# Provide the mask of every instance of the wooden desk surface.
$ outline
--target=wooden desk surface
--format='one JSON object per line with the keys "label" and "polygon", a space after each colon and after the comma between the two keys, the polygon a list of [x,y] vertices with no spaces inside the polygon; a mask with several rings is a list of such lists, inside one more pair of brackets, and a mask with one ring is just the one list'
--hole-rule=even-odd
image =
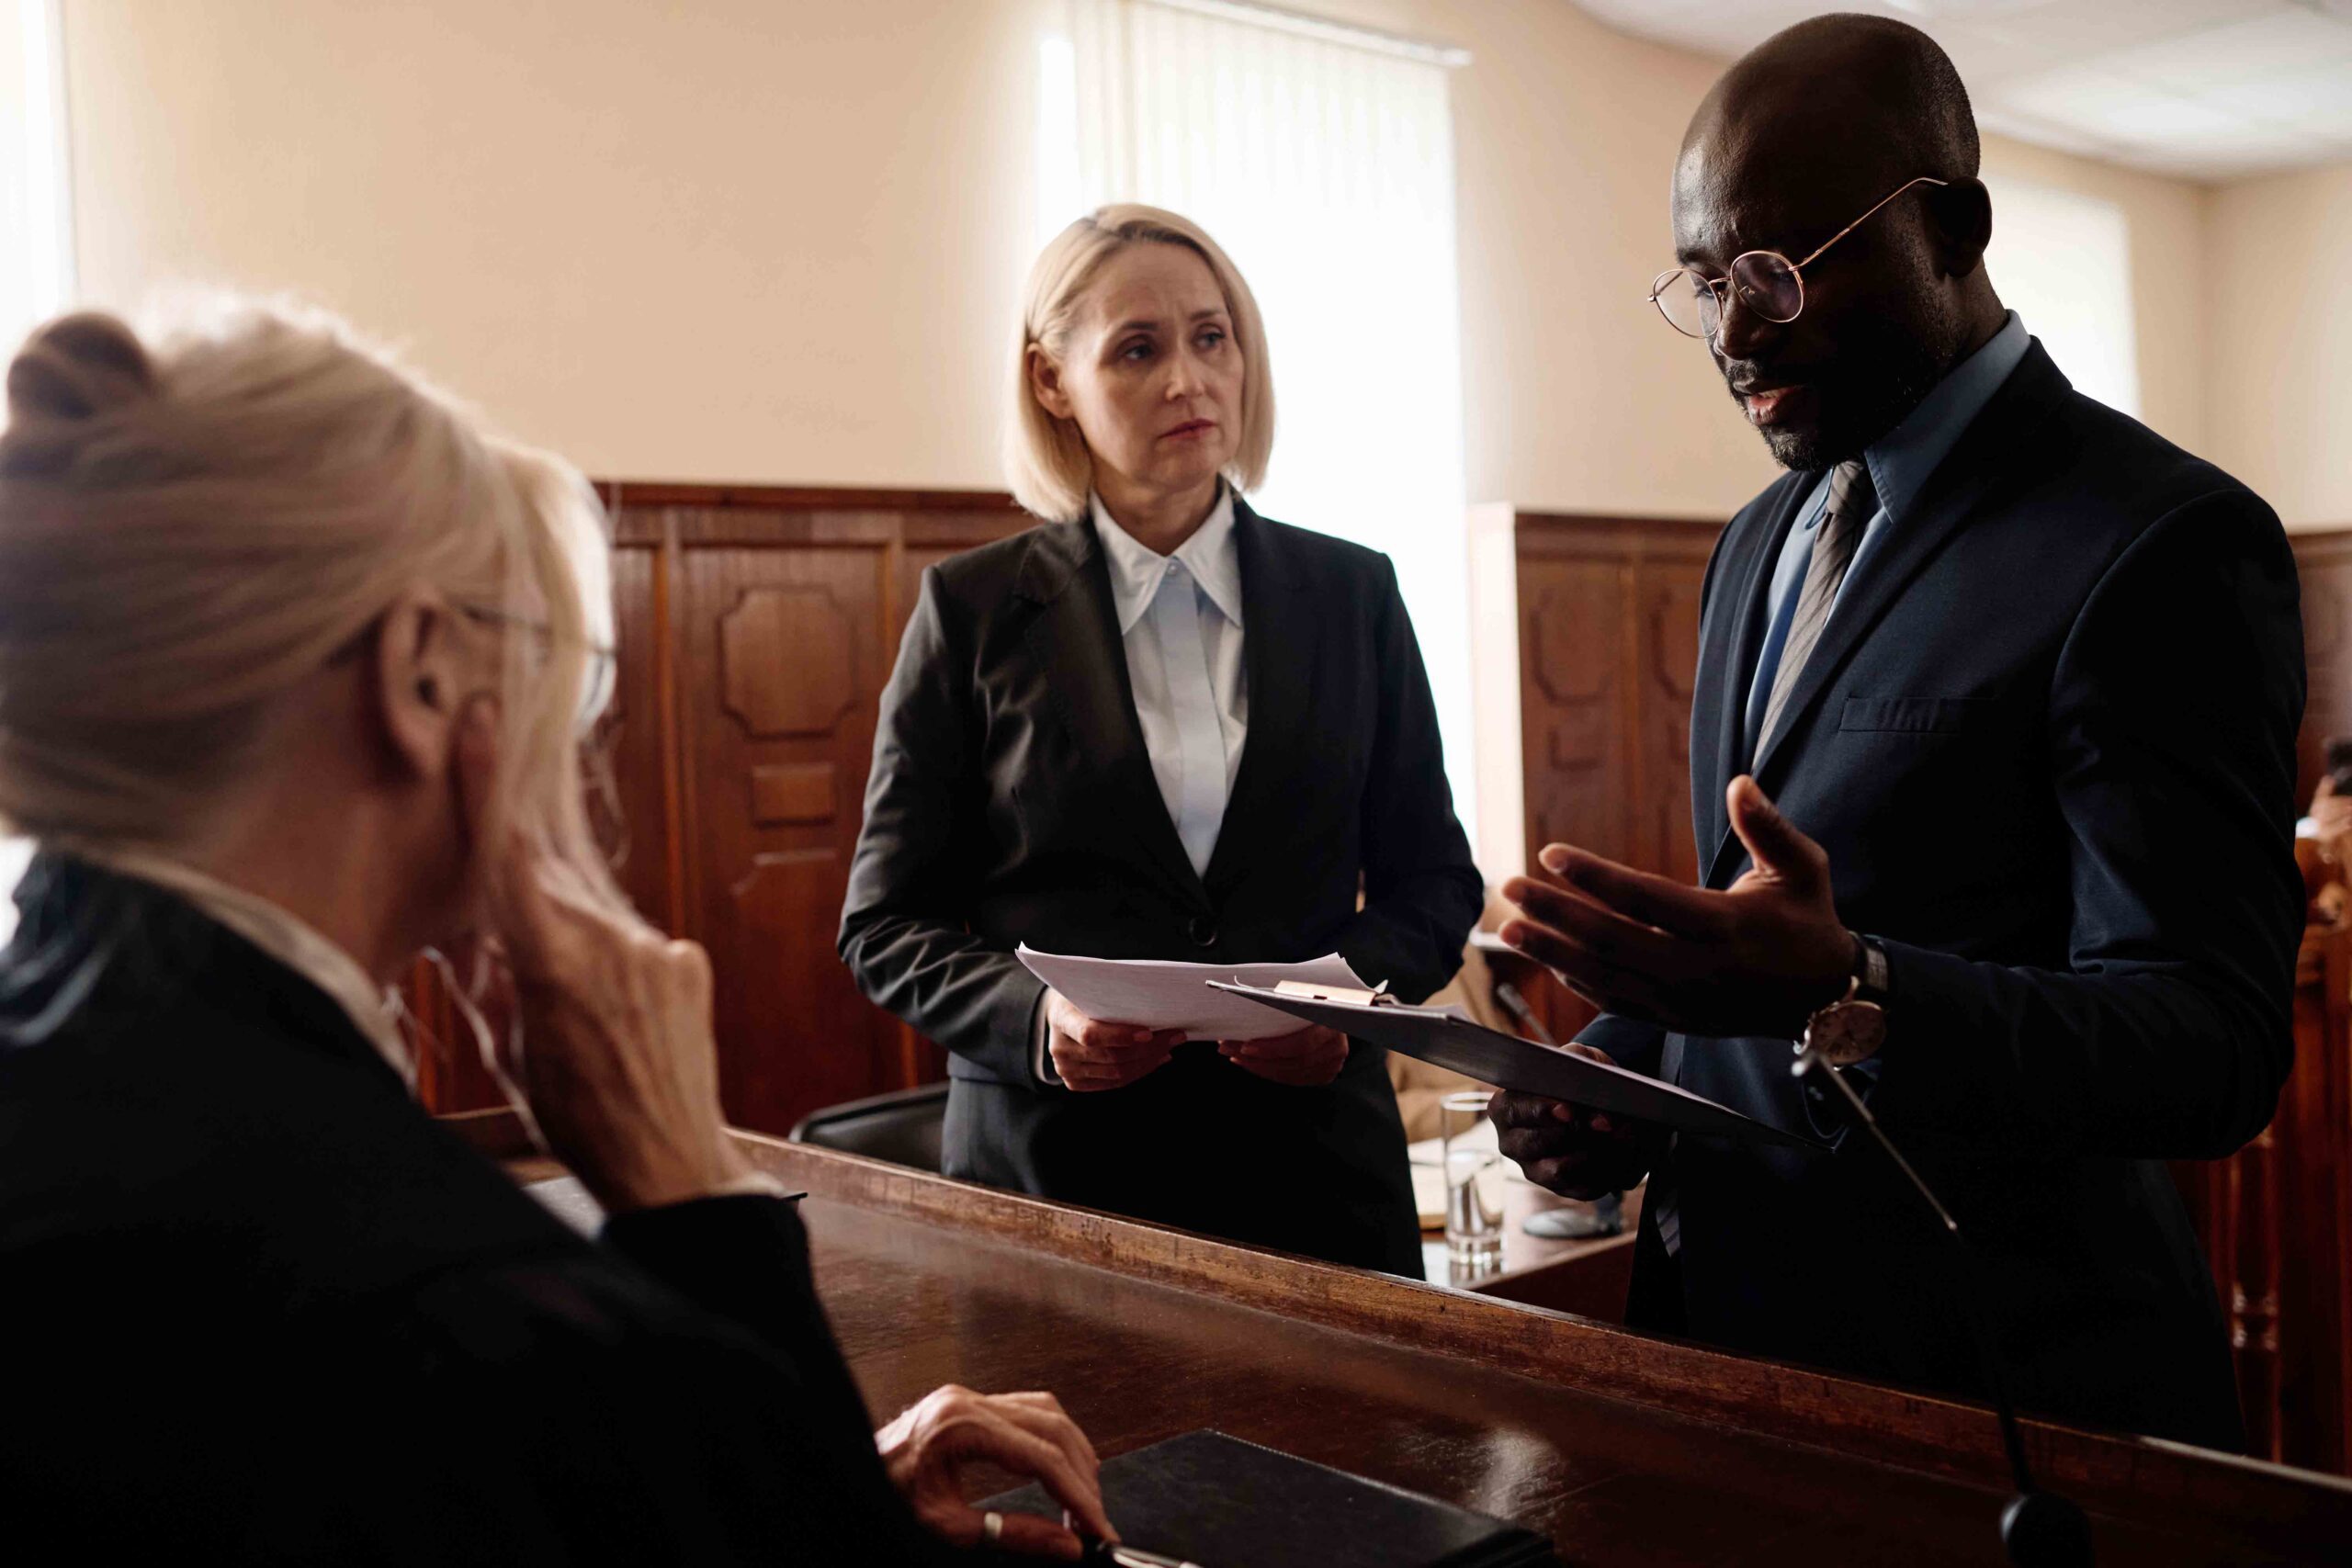
{"label": "wooden desk surface", "polygon": [[[756,1160],[802,1190],[822,1298],[877,1422],[940,1384],[1054,1391],[1106,1457],[1203,1426],[1519,1521],[1549,1533],[1569,1564],[1900,1563],[1908,1568],[2003,1562],[1996,1523],[2008,1491],[1993,1416],[1970,1406],[1637,1335],[1557,1312],[1285,1258],[960,1184],[845,1155],[743,1134]],[[2028,1450],[2042,1479],[2092,1513],[2101,1563],[2342,1562],[2352,1557],[2352,1483],[2143,1438],[2109,1438],[2030,1422]]]}
{"label": "wooden desk surface", "polygon": [[[757,1140],[763,1164],[805,1189],[822,1297],[878,1422],[944,1382],[992,1390],[1051,1388],[1106,1455],[1205,1426],[1546,1530],[1568,1563],[2001,1562],[1996,1524],[2007,1495],[1992,1416],[1971,1407],[1642,1337],[1567,1315],[1266,1254],[940,1180],[844,1156]],[[2352,1551],[2352,1484],[2146,1439],[2111,1439],[2035,1424],[2028,1439],[2044,1477],[2094,1512],[2102,1562],[2163,1563],[2344,1561]]]}

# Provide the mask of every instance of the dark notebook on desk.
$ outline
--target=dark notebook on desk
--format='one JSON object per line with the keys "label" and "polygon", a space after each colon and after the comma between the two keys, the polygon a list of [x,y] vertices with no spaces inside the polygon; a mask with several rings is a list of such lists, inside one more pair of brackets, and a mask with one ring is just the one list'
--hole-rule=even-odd
{"label": "dark notebook on desk", "polygon": [[[1367,1480],[1211,1430],[1197,1430],[1111,1460],[1101,1468],[1106,1511],[1126,1544],[1212,1568],[1532,1568],[1556,1563],[1547,1540],[1522,1528],[1423,1495]],[[989,1500],[979,1506],[1060,1518],[1061,1509],[1034,1484]]]}

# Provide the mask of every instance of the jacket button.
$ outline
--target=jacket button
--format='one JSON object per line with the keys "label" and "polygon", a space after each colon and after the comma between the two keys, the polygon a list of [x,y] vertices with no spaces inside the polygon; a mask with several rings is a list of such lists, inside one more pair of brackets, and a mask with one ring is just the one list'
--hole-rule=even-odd
{"label": "jacket button", "polygon": [[1195,915],[1190,921],[1187,928],[1187,933],[1191,941],[1197,946],[1204,948],[1214,946],[1218,939],[1218,931],[1210,918],[1204,915]]}

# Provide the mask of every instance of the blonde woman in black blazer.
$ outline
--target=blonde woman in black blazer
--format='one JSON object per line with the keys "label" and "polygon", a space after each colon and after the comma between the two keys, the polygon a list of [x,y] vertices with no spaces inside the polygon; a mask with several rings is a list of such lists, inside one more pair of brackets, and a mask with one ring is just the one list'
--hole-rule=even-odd
{"label": "blonde woman in black blazer", "polygon": [[865,991],[952,1052],[944,1157],[949,1174],[1297,1253],[1418,1276],[1419,1235],[1399,1120],[1380,1051],[1320,1029],[1245,1044],[1190,1040],[1086,1016],[1020,965],[1012,949],[1233,963],[1306,959],[1337,950],[1365,977],[1417,1000],[1450,979],[1482,903],[1482,884],[1451,804],[1430,687],[1390,562],[1377,552],[1258,517],[1239,493],[1263,475],[1274,421],[1264,333],[1249,288],[1209,236],[1171,212],[1114,206],[1075,223],[1044,251],[1030,279],[1008,464],[1014,494],[1048,524],[929,569],[884,703],[840,949]]}

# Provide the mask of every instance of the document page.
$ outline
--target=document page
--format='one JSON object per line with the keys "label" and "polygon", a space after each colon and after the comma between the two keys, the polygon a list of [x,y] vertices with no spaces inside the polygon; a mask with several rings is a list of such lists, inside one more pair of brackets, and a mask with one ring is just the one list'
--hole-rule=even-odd
{"label": "document page", "polygon": [[1023,943],[1015,953],[1030,971],[1092,1018],[1157,1030],[1183,1029],[1194,1040],[1256,1040],[1293,1032],[1306,1026],[1299,1019],[1246,998],[1212,988],[1210,982],[1235,982],[1269,989],[1286,980],[1363,991],[1372,988],[1337,953],[1304,963],[1218,964],[1148,960],[1112,960],[1041,953]]}

